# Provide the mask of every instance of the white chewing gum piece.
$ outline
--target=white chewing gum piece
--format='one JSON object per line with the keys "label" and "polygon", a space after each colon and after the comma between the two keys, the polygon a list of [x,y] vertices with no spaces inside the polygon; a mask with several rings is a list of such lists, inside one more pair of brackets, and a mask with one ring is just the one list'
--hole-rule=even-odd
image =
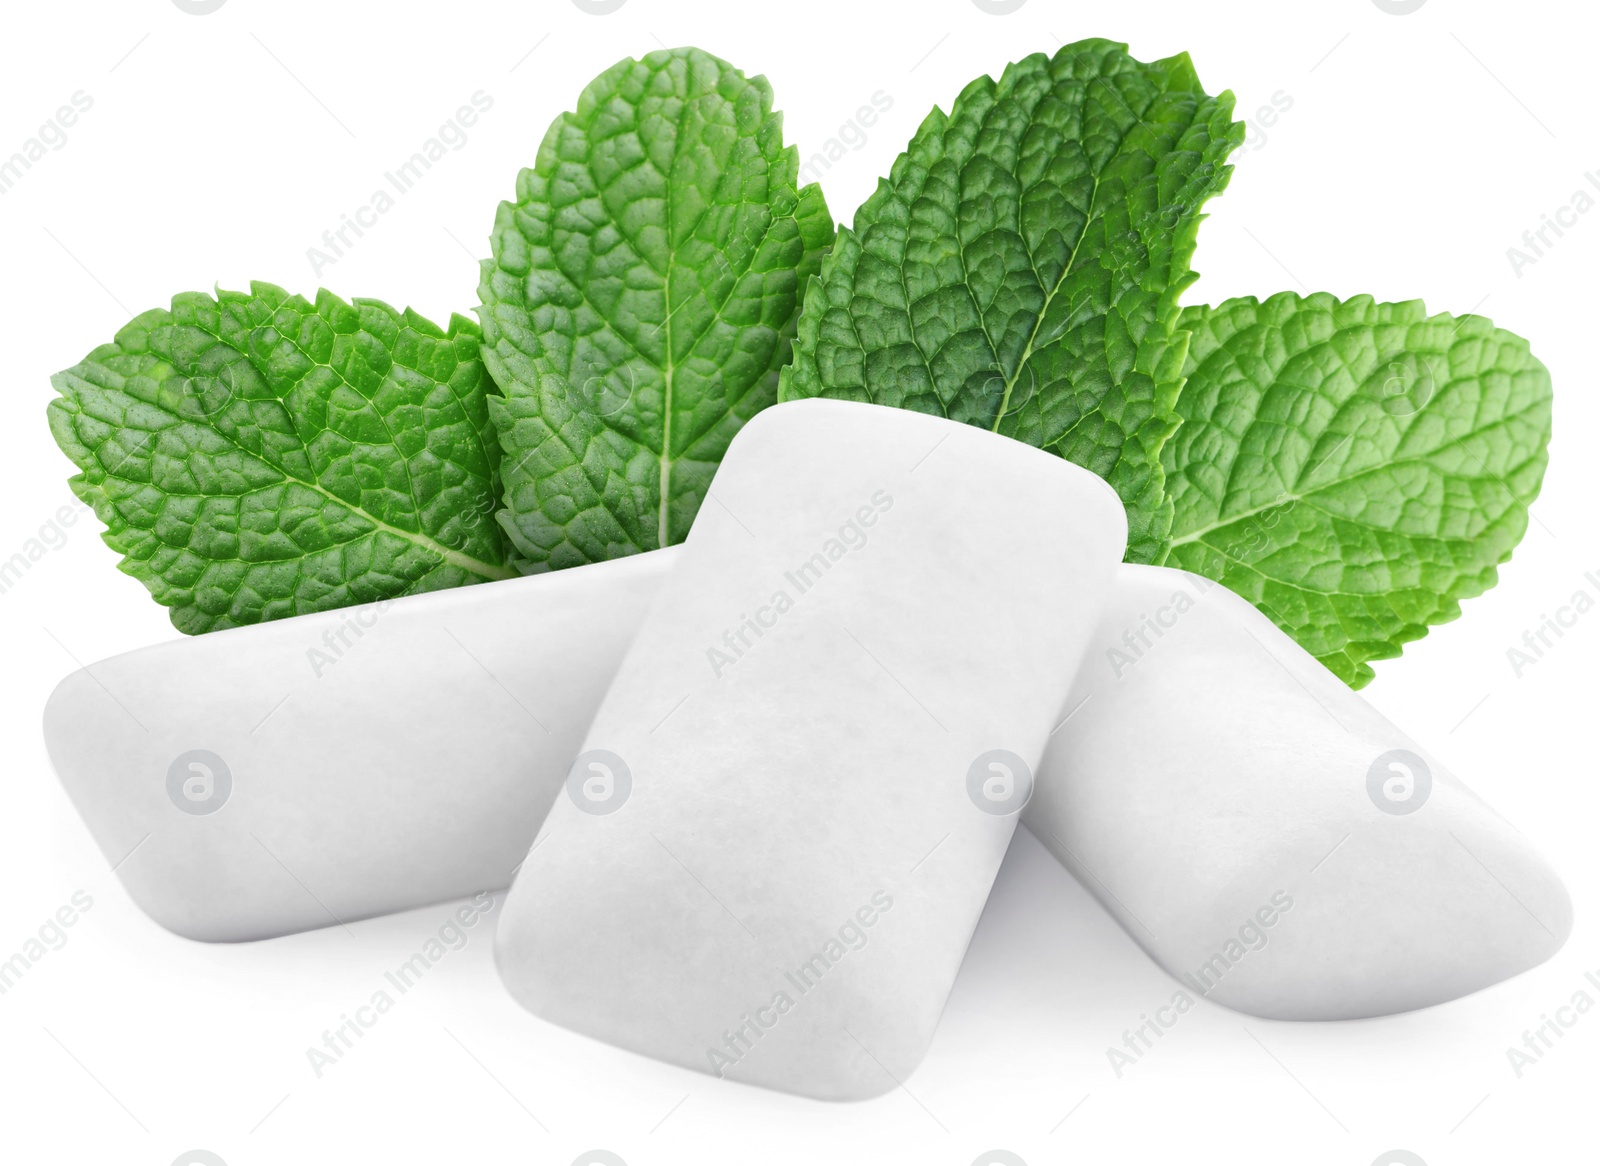
{"label": "white chewing gum piece", "polygon": [[677,551],[673,550],[562,571],[303,616],[167,642],[102,661],[65,678],[49,699],[43,720],[48,753],[73,802],[135,902],[160,925],[189,938],[212,941],[252,940],[317,928],[506,886],[561,784],[605,687]]}
{"label": "white chewing gum piece", "polygon": [[1571,904],[1562,882],[1528,842],[1432,757],[1245,600],[1207,579],[1167,568],[1123,565],[1066,708],[1075,710],[1052,741],[1023,820],[1154,959],[1192,992],[1242,1012],[1278,1019],[1327,1020],[1385,1015],[1435,1004],[1481,989],[1542,963],[1558,950],[1571,930]]}
{"label": "white chewing gum piece", "polygon": [[733,441],[681,552],[599,709],[579,756],[507,898],[496,936],[497,967],[514,997],[544,1019],[626,1048],[721,1077],[824,1099],[865,1099],[896,1087],[922,1058],[1014,828],[1020,806],[1122,554],[1127,524],[1118,497],[1094,475],[1053,455],[968,425],[900,409],[809,399],[760,412]]}

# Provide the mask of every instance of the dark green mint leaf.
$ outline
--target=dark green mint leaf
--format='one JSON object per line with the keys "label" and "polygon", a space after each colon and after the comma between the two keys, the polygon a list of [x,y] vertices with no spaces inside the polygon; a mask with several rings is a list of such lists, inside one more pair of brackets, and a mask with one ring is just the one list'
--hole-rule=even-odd
{"label": "dark green mint leaf", "polygon": [[1176,331],[1179,293],[1196,278],[1189,268],[1203,203],[1225,186],[1231,171],[1224,161],[1243,136],[1244,126],[1231,120],[1232,94],[1206,95],[1186,54],[1144,64],[1110,41],[1088,40],[1009,65],[998,82],[984,76],[965,88],[947,115],[935,108],[836,246],[807,292],[793,367],[784,374],[783,397],[830,396],[907,407],[981,425],[1057,453],[1106,477],[1128,506],[1130,561],[1159,559],[1172,520],[1158,453],[1173,429],[1186,338]]}

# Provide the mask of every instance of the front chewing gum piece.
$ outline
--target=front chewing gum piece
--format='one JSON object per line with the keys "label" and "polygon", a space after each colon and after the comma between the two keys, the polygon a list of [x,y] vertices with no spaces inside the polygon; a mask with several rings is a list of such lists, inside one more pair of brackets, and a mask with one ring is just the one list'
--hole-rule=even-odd
{"label": "front chewing gum piece", "polygon": [[64,679],[47,702],[43,723],[49,757],[79,812],[135,902],[162,926],[191,939],[218,941],[253,940],[340,923],[506,886],[562,782],[600,697],[674,554],[674,550],[538,576],[398,599],[175,640],[99,662]]}
{"label": "front chewing gum piece", "polygon": [[1427,753],[1246,601],[1207,579],[1162,567],[1123,566],[1066,708],[1074,711],[1052,741],[1023,820],[1154,959],[1194,994],[1257,1016],[1297,1020],[1347,1019],[1401,1012],[1457,998],[1538,965],[1559,950],[1571,927],[1571,905],[1561,881],[1524,838]]}
{"label": "front chewing gum piece", "polygon": [[1089,471],[1015,441],[938,417],[856,403],[810,400],[776,406],[753,418],[731,445],[684,547],[601,705],[567,781],[508,895],[496,937],[497,966],[513,996],[542,1018],[626,1048],[724,1078],[831,1100],[870,1098],[903,1081],[923,1056],[1008,842],[1028,786],[1123,551],[1127,526],[1118,497]]}

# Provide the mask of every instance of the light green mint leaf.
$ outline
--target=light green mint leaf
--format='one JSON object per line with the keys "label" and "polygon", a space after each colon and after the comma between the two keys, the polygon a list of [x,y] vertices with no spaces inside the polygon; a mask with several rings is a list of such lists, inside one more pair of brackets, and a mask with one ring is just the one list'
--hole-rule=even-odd
{"label": "light green mint leaf", "polygon": [[1374,676],[1367,661],[1398,656],[1402,645],[1459,614],[1459,602],[1487,590],[1524,533],[1546,466],[1551,424],[1551,378],[1523,340],[1478,316],[1427,315],[1422,302],[1380,304],[1371,298],[1281,293],[1263,302],[1247,298],[1185,309],[1180,326],[1193,332],[1178,409],[1183,424],[1163,455],[1176,516],[1166,563],[1214,578],[1252,602],[1346,682],[1359,689]]}
{"label": "light green mint leaf", "polygon": [[456,315],[445,332],[418,315],[366,298],[347,303],[321,290],[314,305],[271,284],[253,283],[250,292],[180,293],[170,308],[144,312],[81,362],[52,379],[60,395],[48,407],[50,426],[59,446],[83,470],[70,485],[106,525],[105,542],[125,556],[120,567],[145,584],[182,632],[196,633],[514,575],[495,517],[497,449],[487,407],[494,387],[479,359],[477,324]]}
{"label": "light green mint leaf", "polygon": [[480,286],[485,361],[505,395],[490,404],[503,449],[505,507],[500,516],[524,572],[555,569],[669,545],[683,540],[729,442],[748,418],[776,401],[779,369],[788,363],[803,282],[817,270],[835,229],[818,186],[797,189],[798,151],[784,146],[770,86],[697,49],[676,49],[620,62],[589,84],[573,111],[554,120],[532,166],[519,175],[516,201],[500,205]]}
{"label": "light green mint leaf", "polygon": [[1196,278],[1189,269],[1203,202],[1223,188],[1232,170],[1224,162],[1245,131],[1231,119],[1232,94],[1206,95],[1186,54],[1151,63],[1136,62],[1119,43],[1091,39],[1009,65],[998,82],[984,76],[965,88],[946,115],[935,108],[836,245],[806,296],[794,361],[780,389],[784,399],[823,395],[906,407],[980,425],[1060,454],[1108,479],[1128,506],[1130,561],[1159,559],[1172,518],[1158,453],[1173,430],[1186,338],[1176,331],[1179,293]]}

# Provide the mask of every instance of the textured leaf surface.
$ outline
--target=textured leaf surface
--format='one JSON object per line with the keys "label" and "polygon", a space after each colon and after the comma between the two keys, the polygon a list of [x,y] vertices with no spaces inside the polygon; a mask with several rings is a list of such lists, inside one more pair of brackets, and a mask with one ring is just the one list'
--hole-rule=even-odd
{"label": "textured leaf surface", "polygon": [[800,292],[833,237],[834,226],[817,185],[797,190],[798,152],[784,147],[769,85],[698,49],[676,49],[620,62],[589,84],[574,111],[555,119],[532,167],[519,175],[516,201],[499,208],[480,288],[485,360],[505,395],[491,403],[505,457],[503,522],[525,572],[607,559],[682,541],[731,438],[752,415],[776,401],[778,370],[789,361]]}
{"label": "textured leaf surface", "polygon": [[1551,380],[1524,340],[1477,316],[1427,315],[1421,301],[1381,305],[1365,295],[1342,302],[1324,293],[1304,298],[1285,292],[1262,302],[1247,298],[1185,309],[1180,326],[1193,331],[1179,409],[1183,424],[1163,454],[1176,515],[1167,563],[1215,578],[1262,609],[1345,682],[1360,688],[1374,675],[1367,661],[1400,655],[1401,645],[1459,614],[1459,601],[1485,591],[1522,536],[1544,475],[1551,424]]}
{"label": "textured leaf surface", "polygon": [[998,82],[982,77],[963,90],[947,116],[935,108],[837,243],[806,298],[793,367],[784,374],[783,397],[830,396],[910,408],[980,425],[1057,453],[1106,477],[1128,506],[1130,561],[1159,558],[1171,521],[1158,451],[1174,429],[1185,337],[1175,334],[1178,295],[1195,277],[1189,268],[1203,202],[1223,188],[1232,169],[1223,163],[1244,133],[1231,119],[1232,95],[1207,96],[1186,55],[1144,64],[1110,41],[1088,40],[1009,65]]}
{"label": "textured leaf surface", "polygon": [[455,316],[447,333],[418,315],[371,300],[344,301],[322,290],[313,304],[266,283],[254,283],[250,292],[181,293],[165,308],[143,313],[79,364],[55,376],[49,419],[56,441],[82,471],[70,485],[108,527],[104,540],[124,557],[120,567],[144,583],[183,632],[195,633],[513,575],[494,519],[496,447],[486,405],[493,386],[478,356],[478,327]]}

